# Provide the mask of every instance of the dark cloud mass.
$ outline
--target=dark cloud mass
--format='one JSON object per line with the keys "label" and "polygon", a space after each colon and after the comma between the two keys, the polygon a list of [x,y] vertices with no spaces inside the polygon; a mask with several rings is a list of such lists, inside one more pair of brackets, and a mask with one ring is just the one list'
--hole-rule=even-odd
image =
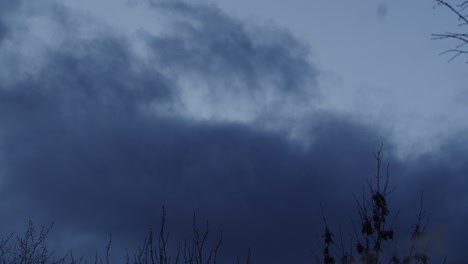
{"label": "dark cloud mass", "polygon": [[[196,6],[177,1],[165,1],[151,4],[157,14],[163,13],[172,22],[168,30],[159,35],[152,35],[143,31],[141,35],[148,46],[148,56],[151,62],[173,78],[186,92],[181,99],[183,105],[189,114],[200,109],[208,109],[208,117],[223,120],[257,120],[274,113],[277,117],[289,108],[298,106],[309,107],[319,96],[316,81],[318,70],[308,60],[308,48],[288,32],[277,28],[265,29],[256,27],[230,17],[213,6]],[[192,98],[201,95],[202,99]],[[224,110],[219,114],[220,107]]]}
{"label": "dark cloud mass", "polygon": [[385,18],[387,16],[388,10],[388,5],[385,3],[379,3],[377,7],[377,8],[376,12],[378,17],[381,18]]}
{"label": "dark cloud mass", "polygon": [[[276,82],[268,88],[280,90],[282,96],[295,95],[301,94],[307,88],[313,85],[317,74],[315,67],[307,62],[307,49],[288,33],[277,30],[266,30],[251,28],[240,21],[233,19],[214,7],[208,6],[199,7],[180,2],[172,2],[168,1],[156,6],[173,13],[178,23],[169,35],[149,37],[149,41],[156,57],[155,60],[163,62],[166,67],[173,67],[179,72],[194,72],[201,75],[205,78],[222,79],[236,79],[242,84],[240,88],[249,89],[249,93],[255,94],[254,89],[266,88],[261,82],[273,78]],[[221,89],[231,88],[226,81],[226,86],[216,88]]]}
{"label": "dark cloud mass", "polygon": [[[314,139],[307,146],[300,140],[293,140],[282,130],[271,130],[251,122],[241,122],[225,119],[196,118],[197,113],[185,114],[181,110],[189,97],[180,79],[201,81],[208,91],[205,103],[231,99],[234,106],[243,104],[245,100],[255,103],[272,95],[275,103],[260,107],[266,116],[272,111],[285,110],[280,106],[290,98],[294,101],[313,104],[319,93],[315,79],[319,72],[308,58],[307,49],[290,34],[281,30],[256,28],[231,17],[214,7],[169,1],[150,6],[175,22],[170,32],[159,35],[144,33],[147,57],[136,56],[129,39],[113,31],[86,38],[70,34],[55,49],[44,49],[42,66],[32,73],[3,77],[0,86],[1,209],[4,214],[0,223],[6,228],[19,229],[29,217],[39,222],[55,221],[55,243],[64,247],[73,246],[93,254],[96,246],[104,248],[109,231],[113,232],[117,249],[136,247],[150,226],[157,227],[162,205],[166,204],[172,240],[188,238],[193,211],[200,220],[209,219],[213,230],[223,229],[225,243],[220,254],[227,260],[234,261],[238,255],[244,256],[250,246],[256,263],[301,263],[314,260],[310,250],[315,244],[315,235],[320,231],[319,202],[323,202],[333,225],[348,221],[355,208],[351,193],[356,193],[375,170],[372,154],[383,140],[379,129],[331,113],[315,112],[301,117],[301,128]],[[385,141],[385,154],[392,165],[392,179],[399,187],[392,206],[412,213],[417,207],[420,188],[424,188],[428,206],[434,215],[432,226],[446,238],[437,240],[441,245],[448,240],[447,253],[463,258],[462,239],[467,236],[463,219],[467,219],[466,151],[462,142],[449,143],[439,152],[404,161],[394,158],[395,147]],[[401,217],[401,232],[408,232],[414,217],[411,213]],[[222,117],[224,109],[215,104],[214,108]]]}

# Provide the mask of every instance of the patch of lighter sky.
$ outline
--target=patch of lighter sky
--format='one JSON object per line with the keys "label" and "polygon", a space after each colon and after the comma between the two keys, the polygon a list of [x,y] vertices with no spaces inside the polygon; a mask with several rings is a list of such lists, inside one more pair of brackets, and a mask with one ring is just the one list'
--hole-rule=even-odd
{"label": "patch of lighter sky", "polygon": [[[432,33],[456,29],[457,22],[454,16],[441,7],[434,9],[434,4],[426,0],[409,1],[403,0],[388,1],[358,0],[340,2],[324,0],[293,0],[286,2],[279,0],[200,0],[199,2],[214,3],[229,14],[246,21],[275,24],[288,29],[301,40],[308,42],[312,49],[311,61],[317,65],[321,71],[319,83],[323,98],[318,108],[341,113],[364,122],[375,125],[392,134],[392,139],[399,147],[401,157],[412,155],[436,149],[441,142],[459,132],[468,128],[468,121],[463,114],[468,110],[464,103],[468,99],[466,65],[462,58],[446,64],[448,57],[438,56],[441,51],[452,47],[452,43],[430,40]],[[142,28],[156,33],[164,26],[155,14],[139,5],[129,8],[128,2],[105,0],[86,0],[80,1],[64,0],[67,5],[86,10],[115,26],[130,32],[135,32]],[[200,103],[186,101],[195,112],[206,118],[220,112],[216,106],[209,109],[197,107]],[[383,2],[387,7],[387,13],[382,17],[378,17],[378,10]],[[249,119],[249,111],[242,113],[244,119]],[[228,111],[226,115],[239,115]],[[310,110],[301,112],[310,114]],[[237,116],[233,119],[243,119]]]}
{"label": "patch of lighter sky", "polygon": [[[391,139],[398,145],[401,157],[437,149],[444,140],[468,128],[468,120],[464,117],[468,107],[464,103],[468,98],[466,66],[463,58],[446,64],[449,57],[437,56],[440,52],[452,47],[453,43],[438,41],[431,41],[431,34],[451,30],[457,30],[457,20],[450,12],[442,7],[435,8],[434,2],[425,0],[409,1],[402,0],[377,2],[372,0],[334,1],[320,0],[316,1],[302,0],[290,0],[287,4],[279,0],[215,0],[218,5],[239,17],[250,19],[268,19],[291,30],[296,36],[307,41],[311,46],[314,61],[323,70],[319,80],[324,99],[321,106],[326,109],[343,113],[365,122],[376,124],[393,135]],[[387,14],[383,17],[378,18],[378,9],[383,3],[387,6]]]}
{"label": "patch of lighter sky", "polygon": [[155,33],[161,32],[165,25],[164,21],[150,8],[143,4],[146,1],[132,0],[134,1],[124,0],[82,0],[78,1],[72,0],[62,0],[61,3],[78,11],[83,12],[102,20],[118,29],[131,34],[143,29],[150,32]]}

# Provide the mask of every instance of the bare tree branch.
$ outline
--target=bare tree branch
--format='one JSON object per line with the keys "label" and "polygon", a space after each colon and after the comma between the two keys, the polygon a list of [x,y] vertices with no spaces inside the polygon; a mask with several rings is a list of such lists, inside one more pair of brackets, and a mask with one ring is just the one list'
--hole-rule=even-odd
{"label": "bare tree branch", "polygon": [[[432,40],[453,40],[461,42],[453,48],[440,53],[439,55],[450,54],[454,55],[447,61],[449,62],[453,61],[453,60],[461,55],[468,53],[468,50],[461,49],[468,43],[468,33],[459,33],[448,32],[442,33],[432,34]],[[449,10],[457,16],[458,20],[460,20],[463,22],[458,26],[468,25],[468,16],[461,14],[468,6],[468,1],[464,1],[456,6],[453,5],[445,1],[441,0],[436,0],[437,4],[447,7]]]}

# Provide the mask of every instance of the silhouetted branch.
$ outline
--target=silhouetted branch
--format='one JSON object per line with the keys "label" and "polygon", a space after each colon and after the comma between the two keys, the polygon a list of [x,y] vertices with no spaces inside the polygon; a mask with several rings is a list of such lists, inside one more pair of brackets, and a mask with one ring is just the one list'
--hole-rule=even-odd
{"label": "silhouetted branch", "polygon": [[[468,50],[461,49],[468,43],[468,33],[459,33],[447,32],[443,33],[432,34],[432,39],[435,40],[450,39],[455,40],[462,43],[455,46],[455,48],[449,49],[445,51],[440,53],[440,55],[449,54],[454,55],[447,61],[449,62],[453,60],[459,56],[468,53]],[[441,0],[436,0],[437,4],[444,6],[457,16],[458,20],[462,20],[462,23],[458,25],[461,26],[468,25],[468,16],[462,14],[461,12],[465,10],[468,6],[468,2],[466,1],[461,2],[459,5],[455,6],[445,1]]]}

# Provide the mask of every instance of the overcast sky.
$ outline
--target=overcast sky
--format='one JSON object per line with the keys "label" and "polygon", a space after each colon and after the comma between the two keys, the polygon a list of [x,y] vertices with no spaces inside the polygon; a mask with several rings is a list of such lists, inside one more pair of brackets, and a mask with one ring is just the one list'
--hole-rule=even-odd
{"label": "overcast sky", "polygon": [[406,1],[251,0],[181,1],[106,0],[14,1],[2,0],[0,6],[0,153],[2,234],[24,229],[29,218],[40,224],[55,223],[51,244],[61,250],[76,248],[78,252],[92,256],[95,250],[104,249],[110,231],[114,238],[114,255],[121,256],[124,248],[134,251],[150,227],[158,228],[162,205],[166,205],[172,243],[189,238],[193,212],[200,221],[209,220],[212,232],[223,230],[224,243],[220,255],[228,263],[245,256],[250,246],[254,263],[303,263],[315,260],[311,252],[321,231],[319,202],[324,204],[332,227],[347,229],[350,218],[355,216],[353,193],[360,193],[363,185],[375,175],[374,153],[383,141],[385,162],[390,162],[391,184],[399,187],[390,197],[392,212],[401,211],[396,226],[400,245],[408,237],[418,208],[420,191],[424,190],[424,201],[432,216],[429,228],[434,256],[448,255],[449,260],[468,258],[464,245],[468,232],[464,221],[468,218],[468,122],[466,118],[468,94],[466,58],[461,57],[449,63],[450,56],[438,55],[455,43],[431,40],[431,34],[459,30],[456,18],[447,10],[428,0]]}

